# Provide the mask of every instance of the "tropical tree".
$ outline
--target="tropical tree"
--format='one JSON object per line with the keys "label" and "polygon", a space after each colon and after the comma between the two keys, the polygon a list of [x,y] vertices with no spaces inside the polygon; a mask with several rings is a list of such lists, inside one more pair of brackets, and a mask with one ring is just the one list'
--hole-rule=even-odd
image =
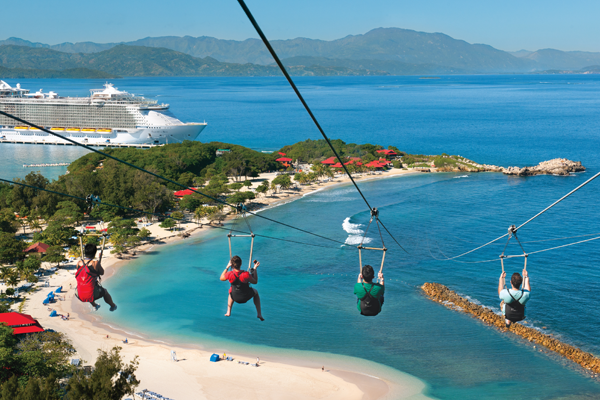
{"label": "tropical tree", "polygon": [[0,264],[5,264],[10,263],[20,258],[24,258],[23,250],[25,249],[25,243],[15,238],[13,233],[0,232]]}
{"label": "tropical tree", "polygon": [[177,221],[178,226],[178,230],[180,230],[180,226],[181,222],[184,218],[184,214],[183,213],[179,211],[176,211],[171,214],[171,217]]}
{"label": "tropical tree", "polygon": [[208,207],[199,206],[194,212],[194,219],[196,220],[197,224],[199,224],[201,220],[207,216],[207,213],[208,215],[206,208]]}
{"label": "tropical tree", "polygon": [[173,227],[177,224],[175,220],[171,218],[166,218],[165,220],[161,222],[159,226],[162,228],[172,230]]}
{"label": "tropical tree", "polygon": [[250,188],[252,185],[252,181],[248,180],[246,180],[242,183],[244,187]]}
{"label": "tropical tree", "polygon": [[265,180],[256,188],[256,192],[262,195],[265,195],[269,189],[269,187],[270,185],[268,180]]}
{"label": "tropical tree", "polygon": [[151,233],[148,229],[144,228],[141,228],[137,235],[140,239],[141,240],[145,241],[146,240],[150,237]]}
{"label": "tropical tree", "polygon": [[100,399],[121,399],[126,396],[134,396],[135,389],[140,383],[136,378],[135,373],[139,364],[137,356],[126,365],[120,353],[121,347],[115,347],[108,352],[102,350],[98,350],[99,355],[96,362],[92,374],[88,376],[83,370],[78,370],[69,380],[66,388],[69,398],[85,400]]}
{"label": "tropical tree", "polygon": [[63,246],[52,246],[47,249],[46,254],[43,258],[43,261],[51,263],[56,263],[56,267],[60,267],[60,263],[68,260],[64,257],[64,251],[62,247]]}

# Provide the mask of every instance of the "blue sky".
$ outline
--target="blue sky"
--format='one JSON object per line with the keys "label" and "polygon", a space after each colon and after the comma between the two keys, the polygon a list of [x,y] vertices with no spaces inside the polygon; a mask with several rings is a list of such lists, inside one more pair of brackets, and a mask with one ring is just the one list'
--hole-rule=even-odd
{"label": "blue sky", "polygon": [[[600,51],[600,24],[596,21],[600,13],[600,2],[588,0],[557,1],[553,0],[506,0],[501,2],[466,0],[343,0],[246,0],[248,5],[270,39],[289,39],[299,37],[330,40],[340,38],[350,34],[361,34],[378,27],[396,27],[428,32],[440,32],[471,43],[484,43],[505,50],[553,48],[564,50]],[[18,37],[33,41],[52,44],[83,41],[104,42],[128,41],[150,36],[211,36],[224,39],[241,40],[256,36],[236,0],[159,0],[107,0],[94,2],[67,0],[50,1],[44,0],[4,0],[1,9],[0,39]]]}

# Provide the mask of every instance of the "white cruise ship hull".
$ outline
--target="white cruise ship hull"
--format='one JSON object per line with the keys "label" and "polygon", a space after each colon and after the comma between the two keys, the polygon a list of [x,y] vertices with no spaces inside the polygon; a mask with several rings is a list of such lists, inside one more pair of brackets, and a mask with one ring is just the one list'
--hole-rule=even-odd
{"label": "white cruise ship hull", "polygon": [[[122,144],[129,145],[158,145],[180,143],[186,140],[195,140],[206,126],[206,123],[189,123],[179,125],[144,127],[124,129],[100,129],[96,130],[88,129],[49,129],[57,134],[79,143],[91,145],[118,145]],[[25,129],[25,127],[17,128],[8,128],[0,126],[0,142],[32,143],[39,144],[69,144],[69,142],[57,136],[33,128]]]}

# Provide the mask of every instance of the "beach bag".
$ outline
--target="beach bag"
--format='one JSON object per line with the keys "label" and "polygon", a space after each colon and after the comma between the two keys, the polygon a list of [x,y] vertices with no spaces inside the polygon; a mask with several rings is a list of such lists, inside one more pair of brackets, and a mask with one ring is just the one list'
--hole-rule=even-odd
{"label": "beach bag", "polygon": [[375,285],[373,283],[371,287],[367,292],[363,282],[363,287],[366,293],[366,295],[360,300],[360,304],[361,314],[365,316],[374,316],[378,315],[381,311],[381,305],[379,299],[371,295],[371,291]]}
{"label": "beach bag", "polygon": [[231,296],[234,302],[242,304],[248,302],[254,295],[254,290],[251,288],[249,283],[244,283],[240,281],[239,277],[241,273],[235,274],[236,278],[231,284]]}
{"label": "beach bag", "polygon": [[81,266],[80,266],[76,273],[77,286],[76,291],[77,296],[81,302],[94,302],[94,289],[96,285],[97,275],[91,272],[89,268],[89,263],[85,263]]}
{"label": "beach bag", "polygon": [[519,299],[515,299],[511,294],[509,289],[506,290],[513,301],[505,304],[505,318],[512,322],[516,322],[521,321],[525,319],[525,306],[518,301],[523,297],[524,293],[522,290]]}

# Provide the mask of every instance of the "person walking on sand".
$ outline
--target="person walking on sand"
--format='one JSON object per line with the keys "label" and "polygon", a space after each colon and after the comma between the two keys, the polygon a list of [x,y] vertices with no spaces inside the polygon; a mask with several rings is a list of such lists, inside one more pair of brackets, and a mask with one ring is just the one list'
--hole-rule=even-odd
{"label": "person walking on sand", "polygon": [[101,306],[94,301],[103,298],[106,303],[110,305],[110,312],[115,311],[117,307],[107,290],[102,287],[99,282],[99,278],[104,274],[104,270],[101,265],[101,259],[98,261],[93,261],[97,251],[96,245],[89,243],[85,245],[84,252],[85,258],[77,263],[78,268],[75,276],[77,280],[76,296],[83,302],[89,302],[96,311]]}
{"label": "person walking on sand", "polygon": [[508,329],[511,323],[521,321],[525,319],[525,305],[530,298],[531,288],[527,270],[523,269],[523,276],[515,272],[511,277],[511,289],[505,289],[505,281],[506,273],[502,272],[499,280],[498,289],[499,298],[502,300],[500,304],[503,316],[505,317],[505,324]]}
{"label": "person walking on sand", "polygon": [[257,318],[264,321],[261,311],[261,307],[260,298],[257,290],[251,287],[250,284],[257,284],[258,280],[257,269],[260,264],[258,261],[254,260],[254,268],[249,271],[241,271],[242,259],[238,256],[233,256],[220,276],[220,281],[229,281],[231,285],[229,292],[227,310],[225,316],[228,317],[231,315],[232,307],[234,302],[242,304],[254,298],[254,302],[257,312]]}

